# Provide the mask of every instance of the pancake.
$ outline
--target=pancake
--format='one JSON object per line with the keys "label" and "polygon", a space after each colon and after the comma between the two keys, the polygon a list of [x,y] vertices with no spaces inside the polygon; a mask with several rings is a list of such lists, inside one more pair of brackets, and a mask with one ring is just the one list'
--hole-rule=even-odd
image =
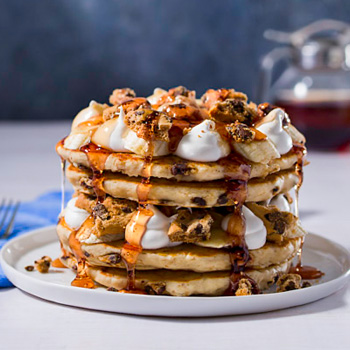
{"label": "pancake", "polygon": [[[136,270],[155,269],[184,270],[189,270],[199,272],[206,272],[226,270],[230,270],[231,266],[230,257],[227,249],[219,249],[204,247],[193,244],[182,244],[175,247],[152,250],[143,250],[137,259]],[[269,266],[282,263],[293,258],[296,254],[301,245],[302,237],[293,239],[285,240],[283,244],[267,243],[261,248],[249,251],[250,257],[247,267],[257,268],[261,269]],[[88,263],[92,266],[121,267],[125,266],[121,260],[121,250],[124,244],[124,239],[112,242],[91,244],[81,243],[81,248],[85,255]],[[57,232],[64,249],[69,252],[71,252],[68,242],[68,238],[72,231],[60,224],[57,227]]]}
{"label": "pancake", "polygon": [[[203,182],[224,179],[226,175],[227,168],[224,161],[212,162],[201,162],[187,161],[175,156],[167,156],[154,158],[151,163],[151,167],[152,171],[151,176],[156,178],[173,179],[180,181],[194,181]],[[104,168],[106,171],[119,172],[132,177],[136,177],[141,176],[144,163],[143,157],[130,153],[110,153],[106,160]],[[296,152],[291,151],[279,158],[275,158],[267,163],[261,163],[247,162],[251,167],[250,178],[264,177],[272,173],[291,168],[297,162],[298,158]],[[78,150],[70,150],[63,147],[62,144],[58,144],[57,151],[61,157],[77,167],[82,166],[90,169],[90,165],[86,153]]]}
{"label": "pancake", "polygon": [[[89,214],[94,215],[93,225],[85,226],[79,236],[82,242],[93,243],[108,242],[119,239],[124,238],[125,229],[137,209],[137,203],[135,202],[106,196],[104,200],[98,203],[96,198],[80,193],[76,196],[75,207],[85,210]],[[234,209],[229,207],[227,211],[222,208],[194,209],[188,210],[181,208],[158,206],[158,210],[164,213],[168,217],[172,217],[175,219],[179,215],[187,217],[191,220],[192,228],[192,235],[190,241],[186,240],[187,243],[196,243],[204,246],[218,248],[229,246],[232,240],[227,233],[221,228],[221,224],[225,215]],[[260,203],[247,203],[246,206],[263,221],[267,231],[267,240],[277,242],[281,242],[286,238],[302,237],[306,234],[301,227],[298,218],[289,212],[282,212],[277,207]],[[194,228],[200,225],[207,225],[209,233],[207,236],[203,237],[195,233]],[[185,232],[180,229],[179,225],[175,225],[177,234],[182,234]],[[62,220],[67,213],[65,209],[61,216]],[[207,224],[201,219],[206,216]],[[196,235],[197,239],[193,236]]]}
{"label": "pancake", "polygon": [[[234,205],[235,199],[231,199],[227,197],[227,184],[223,181],[217,181],[197,183],[181,182],[159,179],[152,179],[152,186],[148,195],[148,203],[157,205],[191,207],[206,207],[229,206]],[[269,175],[262,179],[253,179],[248,182],[248,187],[247,202],[253,202],[265,201],[278,194],[287,192],[298,183],[299,179],[294,168]],[[105,172],[102,186],[104,192],[114,197],[137,201],[137,186],[141,183],[141,178]],[[92,188],[91,172],[74,167],[70,165],[67,170],[66,175],[76,191],[92,195],[94,192]]]}
{"label": "pancake", "polygon": [[255,294],[273,285],[280,275],[288,272],[293,258],[301,252],[305,231],[300,225],[290,190],[301,186],[305,139],[291,124],[289,117],[282,109],[267,103],[258,105],[248,100],[246,95],[231,89],[208,90],[198,101],[194,92],[180,86],[167,91],[158,89],[151,98],[137,97],[132,89],[115,89],[110,98],[111,107],[93,101],[75,117],[70,134],[56,145],[56,149],[62,160],[70,162],[65,174],[76,192],[60,216],[57,231],[62,249],[61,262],[77,272],[77,278],[72,282],[72,286],[90,288],[96,283],[114,290],[126,289],[131,293],[138,293],[141,288],[147,293],[177,296],[204,295],[244,295]]}
{"label": "pancake", "polygon": [[[184,297],[194,295],[201,295],[216,296],[223,295],[230,285],[230,273],[227,271],[199,273],[185,271],[154,270],[150,271],[137,271],[135,281],[136,288],[147,291],[149,293]],[[89,267],[87,272],[94,281],[106,287],[118,290],[125,288],[127,282],[125,269]],[[292,261],[286,261],[286,262],[263,269],[246,269],[245,273],[257,283],[259,289],[264,290],[270,287],[277,279],[279,275],[288,272]]]}

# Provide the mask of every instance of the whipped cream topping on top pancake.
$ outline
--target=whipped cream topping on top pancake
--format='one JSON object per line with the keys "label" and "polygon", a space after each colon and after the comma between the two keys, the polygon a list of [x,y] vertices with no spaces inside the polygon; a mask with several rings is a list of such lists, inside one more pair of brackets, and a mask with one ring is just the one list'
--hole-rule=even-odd
{"label": "whipped cream topping on top pancake", "polygon": [[[150,155],[157,157],[173,154],[187,160],[202,162],[212,162],[226,157],[230,154],[232,149],[246,157],[249,153],[253,155],[252,161],[257,161],[254,156],[259,145],[251,146],[254,142],[268,148],[269,158],[278,157],[287,153],[293,148],[293,135],[294,129],[284,111],[272,106],[268,113],[252,102],[248,103],[246,96],[231,89],[209,90],[203,96],[201,100],[196,100],[194,91],[188,91],[180,87],[167,91],[157,88],[154,94],[147,99],[134,96],[124,96],[118,103],[111,107],[91,101],[89,106],[78,113],[73,122],[71,133],[63,143],[67,149],[78,149],[90,142],[113,152],[130,152],[141,156]],[[149,147],[150,136],[153,145],[151,151]],[[265,140],[265,146],[261,143]]]}
{"label": "whipped cream topping on top pancake", "polygon": [[257,129],[265,134],[273,143],[280,154],[281,155],[285,154],[289,152],[293,146],[293,142],[292,138],[284,128],[283,123],[286,117],[285,113],[281,108],[276,108],[271,111],[266,117],[267,122],[264,123],[258,126]]}
{"label": "whipped cream topping on top pancake", "polygon": [[73,121],[72,126],[72,130],[79,126],[81,123],[85,122],[93,117],[100,115],[102,113],[106,106],[103,105],[96,102],[97,101],[92,100],[89,104],[89,106],[80,111],[76,116]]}
{"label": "whipped cream topping on top pancake", "polygon": [[215,129],[215,122],[210,120],[204,120],[203,122],[193,128],[184,136],[182,138],[178,145],[175,155],[188,160],[204,162],[211,162],[216,161],[229,155],[231,151],[228,142],[225,141]]}

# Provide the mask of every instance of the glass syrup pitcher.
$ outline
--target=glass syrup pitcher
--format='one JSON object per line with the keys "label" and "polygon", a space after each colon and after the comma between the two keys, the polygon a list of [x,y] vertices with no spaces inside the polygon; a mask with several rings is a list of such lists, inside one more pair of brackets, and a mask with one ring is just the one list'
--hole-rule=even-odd
{"label": "glass syrup pitcher", "polygon": [[[257,96],[259,102],[267,101],[284,108],[291,117],[293,123],[306,137],[309,148],[324,150],[338,150],[345,149],[350,143],[350,24],[333,20],[320,20],[292,33],[286,33],[268,29],[264,34],[265,38],[286,45],[273,50],[264,57],[262,61]],[[275,78],[277,68],[282,68],[276,64],[283,61],[287,63],[287,67]]]}

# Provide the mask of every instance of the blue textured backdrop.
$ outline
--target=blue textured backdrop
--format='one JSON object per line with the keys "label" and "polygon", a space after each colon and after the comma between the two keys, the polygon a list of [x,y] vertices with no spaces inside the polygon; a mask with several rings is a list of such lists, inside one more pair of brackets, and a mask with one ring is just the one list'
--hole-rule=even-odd
{"label": "blue textured backdrop", "polygon": [[0,23],[1,46],[0,53],[0,73],[1,119],[47,119],[72,118],[78,110],[93,98],[104,102],[114,87],[132,86],[139,94],[149,94],[155,86],[167,87],[182,84],[202,92],[208,87],[232,86],[252,94],[256,83],[259,58],[274,46],[262,38],[263,30],[272,28],[290,31],[324,17],[350,21],[350,0],[239,0],[235,1],[187,0],[166,1],[156,0],[49,0],[15,0],[9,1],[1,0]]}

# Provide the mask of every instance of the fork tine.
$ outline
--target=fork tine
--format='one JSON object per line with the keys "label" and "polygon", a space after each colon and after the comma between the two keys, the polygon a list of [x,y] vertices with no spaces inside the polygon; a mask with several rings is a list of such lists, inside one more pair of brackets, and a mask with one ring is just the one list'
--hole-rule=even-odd
{"label": "fork tine", "polygon": [[20,203],[21,202],[17,201],[14,207],[14,209],[12,215],[10,219],[10,221],[6,229],[4,234],[0,237],[3,239],[7,238],[11,235],[14,222],[16,214],[17,214],[18,209],[20,205]]}
{"label": "fork tine", "polygon": [[9,201],[7,205],[7,207],[5,201],[6,200],[3,200],[4,204],[4,206],[6,206],[6,208],[1,221],[0,226],[0,231],[1,231],[4,225],[8,214],[11,206],[12,204],[12,200]]}

